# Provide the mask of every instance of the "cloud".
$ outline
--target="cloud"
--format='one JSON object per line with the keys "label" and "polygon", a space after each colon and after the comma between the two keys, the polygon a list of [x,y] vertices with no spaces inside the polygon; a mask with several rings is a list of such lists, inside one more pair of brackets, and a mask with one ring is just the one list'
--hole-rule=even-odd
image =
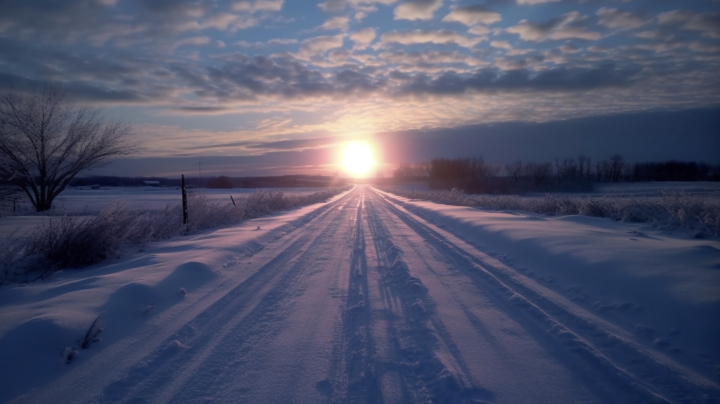
{"label": "cloud", "polygon": [[372,13],[378,11],[377,7],[373,6],[368,6],[366,7],[360,7],[356,8],[356,13],[355,11],[354,17],[357,21],[361,21],[362,20]]}
{"label": "cloud", "polygon": [[716,53],[720,53],[720,45],[711,45],[702,43],[694,42],[690,44],[690,49],[691,49],[697,52]]}
{"label": "cloud", "polygon": [[490,10],[481,5],[473,5],[466,7],[454,7],[452,12],[445,16],[442,20],[444,22],[456,22],[461,23],[467,26],[472,26],[480,24],[489,25],[501,21],[502,17],[499,13]]}
{"label": "cloud", "polygon": [[176,111],[181,112],[190,112],[194,114],[198,114],[200,115],[204,114],[209,115],[215,115],[227,112],[230,110],[226,107],[210,106],[183,106],[175,109]]}
{"label": "cloud", "polygon": [[563,1],[561,0],[517,0],[517,4],[524,5],[533,5],[547,3]]}
{"label": "cloud", "polygon": [[[0,12],[0,25],[5,33],[12,29],[17,35],[23,29],[26,35],[35,35],[48,39],[56,39],[78,41],[82,36],[78,33],[85,30],[84,24],[92,27],[86,31],[95,30],[100,27],[96,17],[106,8],[101,4],[79,0],[68,0],[59,2],[39,1],[0,1],[1,14]],[[88,22],[83,24],[77,24],[78,21]]]}
{"label": "cloud", "polygon": [[333,36],[320,36],[307,39],[302,42],[297,56],[307,60],[314,57],[323,55],[330,50],[343,47],[345,34],[340,34]]}
{"label": "cloud", "polygon": [[313,148],[323,148],[333,146],[343,141],[343,140],[336,137],[314,137],[316,138],[293,139],[274,141],[251,143],[247,143],[247,148],[253,149],[274,150],[288,150],[295,151]]}
{"label": "cloud", "polygon": [[393,52],[384,52],[379,55],[382,59],[389,63],[395,64],[400,66],[400,70],[407,71],[430,71],[432,72],[443,71],[446,64],[471,66],[475,68],[479,66],[487,65],[488,63],[484,61],[457,51],[434,51],[412,52],[395,51]]}
{"label": "cloud", "polygon": [[241,40],[236,42],[235,45],[245,48],[261,49],[273,46],[281,46],[293,44],[297,44],[299,40],[292,38],[274,38],[267,41],[247,42],[249,41]]}
{"label": "cloud", "polygon": [[32,91],[48,83],[62,85],[63,90],[74,99],[92,102],[127,103],[141,103],[150,101],[149,92],[145,93],[131,89],[126,89],[118,90],[108,86],[98,83],[91,83],[86,81],[68,80],[70,81],[42,80],[29,79],[26,77],[12,74],[8,74],[0,72],[0,88],[4,89]]}
{"label": "cloud", "polygon": [[228,13],[219,13],[206,20],[202,28],[209,28],[211,27],[223,31],[227,29],[230,24],[236,21],[239,17],[236,15]]}
{"label": "cloud", "polygon": [[596,40],[603,38],[599,33],[587,30],[579,24],[587,19],[586,17],[575,11],[574,11],[549,20],[545,23],[539,24],[526,20],[522,20],[515,26],[508,28],[507,32],[519,35],[521,39],[534,42],[540,42],[549,39],[557,40],[566,39],[573,39]]}
{"label": "cloud", "polygon": [[566,44],[562,46],[559,49],[561,52],[566,54],[569,53],[574,53],[581,52],[579,51],[581,50],[574,45],[570,44]]}
{"label": "cloud", "polygon": [[[212,8],[209,1],[178,0],[179,1],[165,0],[148,0],[139,3],[145,10],[153,14],[164,16],[166,17],[184,15],[184,16],[199,17],[203,15]],[[89,2],[81,2],[85,4]]]}
{"label": "cloud", "polygon": [[619,10],[620,9],[602,7],[595,13],[599,18],[598,24],[608,28],[622,30],[638,28],[646,23],[645,19],[633,13]]}
{"label": "cloud", "polygon": [[655,39],[659,38],[665,34],[659,30],[649,30],[647,31],[642,31],[635,34],[635,36],[640,38],[647,39]]}
{"label": "cloud", "polygon": [[197,36],[193,37],[185,38],[176,42],[173,47],[176,48],[183,46],[202,46],[210,44],[210,38],[206,36]]}
{"label": "cloud", "polygon": [[334,12],[341,11],[348,6],[348,2],[345,0],[327,0],[317,5],[322,10],[328,12]]}
{"label": "cloud", "polygon": [[355,32],[350,35],[350,39],[354,42],[353,50],[363,50],[367,48],[372,42],[376,38],[376,33],[375,29],[371,28],[364,28]]}
{"label": "cloud", "polygon": [[335,90],[336,91],[342,94],[346,94],[360,92],[372,92],[380,89],[383,83],[374,80],[366,74],[364,74],[350,70],[344,70],[337,73],[334,80]]}
{"label": "cloud", "polygon": [[411,31],[394,31],[383,34],[380,39],[380,43],[384,45],[394,43],[405,45],[423,44],[430,43],[445,45],[455,45],[463,47],[470,48],[483,40],[482,38],[469,38],[456,32],[448,30],[413,30]]}
{"label": "cloud", "polygon": [[513,49],[512,45],[509,42],[505,41],[492,41],[490,44],[491,47],[496,48],[509,50]]}
{"label": "cloud", "polygon": [[243,1],[235,2],[232,6],[232,10],[251,13],[262,12],[276,12],[281,11],[283,4],[284,0],[257,0],[254,2],[247,1]]}
{"label": "cloud", "polygon": [[601,66],[590,68],[576,68],[560,67],[537,72],[525,69],[519,69],[503,72],[496,69],[483,68],[470,75],[449,71],[435,78],[422,74],[417,74],[398,90],[398,94],[432,94],[441,95],[460,94],[471,92],[516,91],[532,90],[561,92],[572,91],[583,91],[594,88],[624,86],[629,85],[635,78],[639,70],[635,68],[627,69],[620,69],[610,62]]}
{"label": "cloud", "polygon": [[468,31],[468,33],[475,35],[482,36],[486,35],[490,32],[489,28],[486,27],[481,25],[476,25],[478,26],[471,27]]}
{"label": "cloud", "polygon": [[127,1],[112,7],[105,6],[103,2],[90,0],[36,0],[32,1],[11,1],[9,6],[0,5],[0,31],[12,32],[13,37],[41,43],[51,43],[62,46],[81,46],[87,43],[95,47],[109,46],[137,49],[141,47],[154,53],[163,52],[173,48],[178,36],[184,33],[212,29],[232,32],[258,25],[264,19],[272,17],[265,11],[278,9],[282,1],[263,1],[235,3],[236,11],[229,4],[223,9],[212,0],[156,0],[134,1],[127,7],[123,6]]}
{"label": "cloud", "polygon": [[377,11],[376,4],[391,5],[398,1],[396,0],[326,0],[318,4],[318,7],[325,12],[337,12],[342,11],[348,7],[366,13]]}
{"label": "cloud", "polygon": [[274,38],[267,41],[268,46],[269,45],[283,45],[294,44],[298,43],[298,40],[293,38]]}
{"label": "cloud", "polygon": [[319,27],[323,30],[342,30],[344,31],[348,29],[349,23],[349,17],[337,16],[328,19]]}
{"label": "cloud", "polygon": [[219,67],[206,67],[207,74],[198,77],[191,72],[187,72],[195,79],[192,86],[196,95],[206,99],[216,99],[222,102],[230,100],[253,100],[262,95],[276,95],[289,99],[308,96],[329,94],[333,93],[333,87],[319,71],[311,70],[291,57],[278,57],[270,58],[261,56],[249,57],[242,54],[235,54],[226,56],[225,64]]}
{"label": "cloud", "polygon": [[659,23],[663,25],[673,25],[685,30],[698,32],[703,36],[714,38],[720,38],[720,12],[693,13],[689,11],[675,10],[659,14],[658,19]]}
{"label": "cloud", "polygon": [[[329,63],[322,64],[327,67],[330,67],[330,63],[334,66],[341,66],[349,64],[354,62],[352,56],[350,52],[344,49],[336,49],[329,52],[327,56],[327,60]],[[319,65],[317,62],[314,64]]]}
{"label": "cloud", "polygon": [[200,20],[193,19],[176,24],[174,29],[180,32],[195,31],[199,31],[209,29],[214,29],[224,31],[229,28],[233,32],[239,29],[246,29],[252,27],[257,26],[259,22],[256,18],[251,17],[247,15],[238,15],[227,13],[219,13]]}
{"label": "cloud", "polygon": [[410,0],[397,6],[394,11],[394,18],[397,20],[428,20],[432,19],[434,14],[442,5],[442,0]]}

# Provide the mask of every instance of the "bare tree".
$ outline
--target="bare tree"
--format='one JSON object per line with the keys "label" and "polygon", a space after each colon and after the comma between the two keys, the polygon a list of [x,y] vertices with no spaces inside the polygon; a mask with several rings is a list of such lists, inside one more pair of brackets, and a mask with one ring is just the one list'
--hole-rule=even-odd
{"label": "bare tree", "polygon": [[553,163],[547,162],[545,163],[527,163],[525,166],[527,172],[532,179],[536,186],[540,186],[544,185],[549,181],[552,176],[553,169],[551,164]]}
{"label": "bare tree", "polygon": [[590,181],[592,176],[591,171],[591,159],[581,154],[578,158],[579,174],[580,179],[584,181]]}
{"label": "bare tree", "polygon": [[521,161],[522,160],[518,160],[514,162],[506,165],[506,170],[509,175],[517,182],[522,175],[524,167]]}
{"label": "bare tree", "polygon": [[132,128],[122,123],[106,122],[100,114],[101,109],[90,106],[76,106],[59,87],[48,85],[28,95],[10,91],[0,92],[0,177],[6,177],[24,191],[38,212],[50,209],[53,201],[66,187],[73,177],[82,171],[106,164],[120,156],[131,154],[138,149],[138,144],[130,139]]}
{"label": "bare tree", "polygon": [[624,159],[621,155],[615,154],[610,159],[610,177],[612,182],[619,182],[621,178],[623,170],[627,164],[624,163]]}

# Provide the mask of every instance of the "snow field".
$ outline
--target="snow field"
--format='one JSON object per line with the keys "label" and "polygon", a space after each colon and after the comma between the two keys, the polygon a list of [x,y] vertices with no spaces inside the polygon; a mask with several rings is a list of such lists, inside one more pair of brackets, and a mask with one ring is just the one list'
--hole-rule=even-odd
{"label": "snow field", "polygon": [[697,238],[720,236],[720,183],[672,183],[660,185],[653,183],[603,185],[598,192],[582,194],[557,193],[525,196],[509,195],[466,194],[461,190],[431,190],[420,184],[407,184],[384,189],[399,196],[459,206],[470,206],[485,209],[508,211],[521,211],[552,215],[582,215],[592,217],[601,217],[629,223],[649,223],[654,227],[664,230],[675,230],[680,229],[688,232]]}
{"label": "snow field", "polygon": [[[121,200],[125,202],[130,210],[159,210],[170,204],[179,204],[181,200],[181,192],[179,187],[104,187],[94,190],[81,187],[69,187],[55,199],[52,210],[47,213],[51,215],[95,215],[117,200]],[[201,194],[213,202],[231,203],[230,194],[236,199],[245,197],[259,190],[254,188],[215,189],[205,188],[194,188],[188,190],[188,195]],[[286,195],[305,195],[321,191],[328,188],[262,188],[261,190],[274,193],[281,192]],[[23,198],[18,206],[21,212],[33,212],[32,205]]]}
{"label": "snow field", "polygon": [[[176,352],[185,334],[194,332],[199,323],[186,324],[206,310],[205,321],[213,317],[212,306],[224,306],[234,285],[253,275],[237,267],[238,261],[261,250],[264,245],[296,230],[330,207],[326,204],[315,204],[284,215],[280,218],[264,218],[251,220],[240,226],[186,238],[159,243],[151,253],[134,255],[111,265],[97,265],[82,271],[62,272],[54,276],[53,280],[24,286],[3,287],[0,293],[0,360],[12,364],[14,372],[0,382],[0,402],[5,402],[18,394],[28,392],[31,388],[55,381],[47,391],[40,391],[28,398],[19,398],[19,402],[78,402],[80,392],[86,397],[103,396],[103,387],[124,372],[135,369],[134,376],[141,375],[153,358],[167,359],[168,352]],[[104,340],[81,352],[70,368],[58,359],[65,346],[75,346],[101,311],[106,311],[102,318],[105,327],[100,337]],[[118,379],[107,393],[115,398],[120,383]],[[155,304],[149,315],[142,315],[149,304]],[[181,295],[180,288],[186,289],[186,296]]]}
{"label": "snow field", "polygon": [[149,242],[195,233],[203,230],[236,224],[242,221],[326,200],[343,191],[338,188],[326,189],[314,193],[286,195],[277,191],[257,190],[231,203],[224,200],[213,200],[201,193],[193,193],[188,199],[188,226],[182,224],[182,210],[179,204],[169,204],[159,210],[131,210],[128,200],[117,200],[110,203],[96,216],[89,217],[65,215],[44,220],[34,230],[19,235],[17,229],[0,242],[0,282],[23,282],[29,279],[43,278],[59,269],[94,264],[132,249],[142,249]]}
{"label": "snow field", "polygon": [[[474,249],[456,239],[446,242],[439,229],[436,240],[455,251],[464,261],[457,267],[478,270],[476,274],[468,273],[470,277],[479,274],[486,286],[493,286],[495,293],[500,292],[511,306],[504,312],[509,313],[520,311],[539,325],[541,335],[553,337],[555,344],[568,348],[602,376],[595,383],[605,382],[619,390],[620,397],[630,401],[650,402],[703,401],[707,396],[707,392],[717,388],[714,383],[679,366],[660,352],[652,352],[632,342],[632,335],[598,318],[594,315],[576,307],[570,302],[529,279],[518,279],[514,270],[483,254],[467,254]],[[560,402],[569,402],[571,397],[564,397]],[[473,260],[473,255],[480,255],[480,259]],[[483,289],[488,295],[494,290]],[[415,229],[417,234],[421,234],[421,229]],[[416,222],[414,226],[423,226]],[[434,231],[428,228],[429,234]]]}
{"label": "snow field", "polygon": [[[349,402],[552,403],[720,402],[718,339],[718,243],[711,239],[675,238],[652,229],[595,218],[572,216],[550,218],[527,214],[509,214],[410,200],[361,186],[328,202],[202,234],[164,242],[110,264],[92,266],[82,271],[65,271],[44,282],[0,288],[0,360],[16,372],[0,380],[0,402],[259,402]],[[83,351],[78,344],[92,322],[103,311],[101,340]],[[65,363],[66,348],[80,352],[69,365]]]}

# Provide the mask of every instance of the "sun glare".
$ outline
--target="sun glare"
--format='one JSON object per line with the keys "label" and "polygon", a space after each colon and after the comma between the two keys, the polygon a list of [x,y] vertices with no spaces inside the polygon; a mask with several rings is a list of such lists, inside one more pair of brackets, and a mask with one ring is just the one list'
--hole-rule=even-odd
{"label": "sun glare", "polygon": [[370,171],[375,164],[372,151],[370,147],[365,142],[355,141],[347,144],[343,152],[342,159],[342,164],[349,173],[358,176],[364,176]]}

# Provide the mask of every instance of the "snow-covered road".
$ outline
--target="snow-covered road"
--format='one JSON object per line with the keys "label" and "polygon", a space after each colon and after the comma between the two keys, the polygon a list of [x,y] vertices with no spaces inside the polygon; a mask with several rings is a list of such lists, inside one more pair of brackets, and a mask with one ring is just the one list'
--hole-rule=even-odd
{"label": "snow-covered road", "polygon": [[[29,403],[45,402],[260,403],[430,403],[569,403],[720,402],[720,392],[716,379],[646,343],[620,325],[495,258],[448,229],[410,211],[402,200],[363,185],[352,192],[267,233],[223,263],[233,277],[216,277],[199,262],[189,262],[183,271],[204,282],[178,303],[156,303],[152,317],[121,313],[121,303],[106,302],[108,331],[112,320],[126,324],[128,329],[110,335],[62,371],[14,400]],[[146,293],[133,283],[124,291],[132,297]],[[124,302],[122,289],[114,294],[116,302]]]}

